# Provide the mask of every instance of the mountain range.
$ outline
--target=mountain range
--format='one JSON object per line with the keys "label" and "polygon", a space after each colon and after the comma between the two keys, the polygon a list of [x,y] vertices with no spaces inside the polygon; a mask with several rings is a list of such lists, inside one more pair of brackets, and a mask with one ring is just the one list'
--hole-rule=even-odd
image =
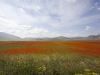
{"label": "mountain range", "polygon": [[17,36],[14,36],[14,35],[3,32],[0,32],[0,41],[58,41],[63,40],[61,41],[70,40],[100,40],[100,34],[96,35],[91,35],[87,37],[70,37],[70,38],[63,36],[54,37],[50,38],[49,37],[37,38],[32,38],[28,37],[24,38],[21,38]]}
{"label": "mountain range", "polygon": [[4,32],[0,32],[0,41],[13,41],[22,40],[20,37],[9,34]]}

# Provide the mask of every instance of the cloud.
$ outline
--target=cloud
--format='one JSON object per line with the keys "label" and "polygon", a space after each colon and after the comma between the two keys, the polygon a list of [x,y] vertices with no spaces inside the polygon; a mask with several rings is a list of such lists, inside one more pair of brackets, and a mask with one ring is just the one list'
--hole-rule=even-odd
{"label": "cloud", "polygon": [[83,37],[87,35],[75,33],[74,34],[70,33],[68,33],[64,36],[69,37],[78,37],[83,36]]}
{"label": "cloud", "polygon": [[91,23],[99,19],[100,19],[99,15],[100,15],[100,14],[96,14],[95,15],[83,17],[84,18],[79,18],[73,21],[74,22],[71,22],[67,23],[71,25],[71,26],[76,25],[82,25],[86,24]]}
{"label": "cloud", "polygon": [[14,9],[16,8],[8,4],[2,3],[0,6],[1,6],[0,9],[3,9],[1,10],[3,11],[0,10],[0,27],[2,27],[2,30],[0,30],[1,31],[3,31],[9,33],[19,36],[23,37],[27,36],[27,34],[31,33],[33,37],[34,33],[36,37],[38,35],[44,36],[46,32],[47,33],[49,31],[43,28],[37,28],[39,27],[32,28],[32,25],[34,25],[34,23],[38,22],[42,23],[40,22],[44,23],[49,17],[48,16],[32,17],[31,15],[27,14],[25,10],[22,8],[18,8]]}
{"label": "cloud", "polygon": [[15,30],[11,30],[11,33],[16,33],[16,31]]}
{"label": "cloud", "polygon": [[[31,13],[31,14],[35,19],[34,18],[33,23],[34,23],[34,20],[37,20],[36,22],[36,24],[38,20],[39,21],[39,23],[43,24],[46,23],[50,23],[48,24],[54,27],[58,27],[69,26],[78,25],[73,23],[75,19],[76,20],[78,21],[79,19],[83,19],[82,18],[81,16],[85,14],[88,10],[90,6],[90,0],[81,0],[81,2],[78,0],[51,0],[53,1],[48,0],[40,1],[42,0],[32,1],[28,0],[24,1],[17,0],[13,0],[14,3],[24,9],[30,11],[29,13]],[[58,15],[56,16],[54,16],[54,15]],[[52,17],[51,15],[52,15],[53,15]]]}
{"label": "cloud", "polygon": [[73,32],[73,30],[69,31],[72,32]]}
{"label": "cloud", "polygon": [[94,5],[90,7],[90,10],[100,10],[100,5],[99,7],[98,3],[95,3]]}
{"label": "cloud", "polygon": [[49,36],[52,37],[56,37],[61,36],[61,34],[54,32],[52,32],[52,34],[51,32]]}
{"label": "cloud", "polygon": [[31,30],[32,28],[32,26],[28,25],[22,25],[22,28],[25,30]]}
{"label": "cloud", "polygon": [[[82,0],[81,2],[78,0],[53,0],[51,1],[47,0],[43,1],[39,0],[35,1],[27,0],[23,1],[25,0],[10,0],[17,5],[16,10],[15,7],[8,4],[4,5],[6,4],[4,3],[1,5],[2,11],[1,10],[0,13],[1,11],[3,16],[4,15],[7,15],[7,17],[16,21],[17,23],[18,24],[22,24],[20,25],[24,24],[29,25],[27,24],[32,25],[38,24],[37,25],[41,24],[42,25],[46,24],[52,26],[56,28],[57,27],[68,27],[76,25],[82,25],[83,23],[86,24],[90,22],[91,22],[91,20],[89,21],[84,21],[93,16],[95,16],[95,15],[84,17],[81,16],[83,15],[88,12],[88,11],[90,7],[90,0]],[[92,21],[96,19],[96,18],[100,18],[97,16],[95,18],[91,18],[93,19]],[[8,13],[5,11],[11,11],[9,12]],[[2,12],[6,12],[6,13],[5,13]]]}
{"label": "cloud", "polygon": [[95,3],[96,7],[98,4],[99,3]]}
{"label": "cloud", "polygon": [[68,37],[72,37],[73,35],[69,33],[67,33],[66,36]]}
{"label": "cloud", "polygon": [[0,28],[0,32],[4,32],[4,30],[1,26]]}
{"label": "cloud", "polygon": [[[40,1],[42,0],[35,0],[37,1],[29,0],[10,0],[17,5],[15,6],[19,6],[17,7],[4,3],[2,3],[1,7],[2,11],[1,10],[0,12],[1,12],[4,14],[2,15],[6,15],[7,17],[17,21],[18,23],[23,24],[34,24],[32,25],[40,23],[43,24],[45,23],[54,27],[58,27],[69,26],[77,25],[78,24],[74,23],[74,21],[78,21],[79,19],[83,19],[84,17],[82,18],[81,16],[85,14],[89,8],[90,6],[90,0],[82,0],[81,2],[78,0],[51,0],[53,1],[46,0]],[[3,13],[4,11],[5,13]],[[51,16],[52,15],[54,16]],[[58,16],[55,16],[56,15]]]}
{"label": "cloud", "polygon": [[97,9],[100,10],[100,7]]}
{"label": "cloud", "polygon": [[76,2],[76,0],[67,0],[67,2]]}
{"label": "cloud", "polygon": [[[7,29],[2,32],[4,32],[14,35],[18,36],[22,38],[27,37],[43,37],[50,36],[51,33],[46,29],[42,27],[43,28],[39,28],[37,27],[29,29],[25,28],[26,27],[31,27],[29,25],[25,25],[24,27],[22,24],[21,29]],[[1,29],[0,31],[1,33]]]}
{"label": "cloud", "polygon": [[13,21],[13,20],[0,17],[0,26],[4,28],[19,28],[19,25],[15,22],[17,21]]}
{"label": "cloud", "polygon": [[[3,18],[6,20],[12,20],[18,24],[29,24],[33,22],[36,22],[36,18],[35,18],[28,14],[27,13],[23,8],[18,8],[14,6],[10,5],[6,3],[2,3],[0,6],[0,10],[1,8],[0,13],[0,14],[5,15],[3,17],[1,16]],[[9,23],[8,22],[8,24],[9,24]]]}
{"label": "cloud", "polygon": [[49,31],[43,28],[38,28],[36,27],[30,30],[28,30],[28,33],[31,34],[35,36],[39,36],[39,37],[41,36],[45,36]]}
{"label": "cloud", "polygon": [[91,10],[95,8],[93,5],[90,9]]}
{"label": "cloud", "polygon": [[90,26],[86,26],[85,30],[89,30],[91,27]]}
{"label": "cloud", "polygon": [[[0,1],[0,27],[2,27],[2,30],[0,28],[0,31],[2,31],[8,32],[13,34],[16,35],[23,37],[30,36],[58,36],[62,34],[60,34],[54,30],[53,31],[49,28],[54,28],[54,29],[58,27],[61,28],[68,27],[72,27],[76,25],[83,25],[97,21],[99,19],[100,19],[99,15],[100,15],[99,13],[95,14],[89,14],[94,8],[98,6],[99,5],[95,3],[95,4],[93,7],[91,3],[93,1],[91,0],[58,0],[8,0],[10,1],[3,0],[5,1]],[[91,10],[91,11],[89,10],[90,8]],[[86,29],[87,30],[90,28]],[[87,15],[88,14],[90,15]]]}

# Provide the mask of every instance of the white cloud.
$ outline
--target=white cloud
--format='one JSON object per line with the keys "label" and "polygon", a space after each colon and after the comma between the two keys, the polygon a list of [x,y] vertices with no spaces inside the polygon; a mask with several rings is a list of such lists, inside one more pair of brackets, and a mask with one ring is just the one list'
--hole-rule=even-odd
{"label": "white cloud", "polygon": [[0,32],[4,32],[4,30],[1,26],[0,28]]}
{"label": "white cloud", "polygon": [[86,26],[85,30],[89,30],[91,27],[90,26]]}
{"label": "white cloud", "polygon": [[[95,4],[92,8],[91,5],[91,0],[59,0],[11,0],[7,3],[6,1],[4,2],[1,1],[0,4],[0,27],[2,27],[2,31],[0,28],[0,31],[10,32],[9,33],[23,37],[30,36],[28,37],[35,36],[35,37],[42,36],[58,36],[62,35],[60,34],[55,31],[48,31],[49,27],[54,26],[51,28],[53,28],[60,27],[58,28],[64,27],[68,27],[76,25],[82,25],[86,24],[91,23],[99,19],[100,19],[100,14],[95,14],[87,16],[84,16],[86,12],[87,14],[91,6],[91,10],[95,8],[94,6],[97,5],[95,6],[99,5],[95,3]],[[87,27],[86,30],[90,29],[91,28]],[[47,29],[41,27],[45,27],[45,25],[47,28]],[[70,34],[66,34],[70,36],[72,35]],[[51,26],[47,26],[46,26],[47,25],[49,25]],[[11,3],[9,2],[12,1]],[[72,30],[71,32],[73,32]],[[14,5],[15,4],[17,5]]]}
{"label": "white cloud", "polygon": [[[60,18],[61,19],[61,22],[59,23],[60,25],[59,26],[67,26],[68,28],[69,26],[73,26],[73,25],[82,25],[83,23],[87,23],[87,22],[89,23],[88,21],[84,21],[87,17],[80,17],[88,11],[89,8],[89,0],[85,1],[84,2],[82,1],[82,2],[79,2],[78,1],[75,4],[73,3],[73,4],[67,4],[65,5],[62,3],[62,6],[66,8],[63,10],[63,8],[61,9],[60,15],[62,16]],[[88,16],[88,17],[91,17],[91,16]],[[79,20],[81,20],[79,21]],[[82,3],[82,4],[81,3]],[[80,22],[81,21],[81,22]]]}
{"label": "white cloud", "polygon": [[[87,12],[90,7],[90,0],[80,0],[82,1],[76,0],[53,0],[51,1],[47,0],[43,1],[39,0],[35,1],[27,1],[29,0],[23,1],[17,0],[13,0],[14,4],[15,3],[24,9],[29,10],[30,10],[35,14],[31,14],[36,16],[32,16],[36,19],[34,19],[33,22],[34,23],[34,20],[37,21],[35,22],[40,21],[38,22],[42,24],[45,23],[49,23],[49,25],[56,27],[71,26],[76,25],[78,24],[74,23],[75,19],[77,22],[79,19],[83,19],[82,18],[81,16]],[[57,15],[57,16],[55,17],[59,19],[55,19],[50,16],[50,14]]]}
{"label": "white cloud", "polygon": [[69,26],[78,25],[82,25],[90,23],[99,19],[100,19],[99,15],[100,15],[100,14],[95,14],[96,15],[88,16],[83,18],[79,18],[73,21],[74,22],[71,22],[67,23],[71,25]]}
{"label": "white cloud", "polygon": [[49,31],[45,29],[44,28],[40,28],[36,27],[37,28],[32,28],[32,25],[29,24],[33,24],[34,26],[34,23],[38,22],[42,23],[41,22],[43,23],[50,18],[47,17],[49,16],[37,17],[32,17],[31,15],[27,14],[25,10],[22,8],[16,8],[16,9],[10,5],[4,3],[3,5],[2,3],[0,9],[3,9],[1,10],[0,11],[0,27],[2,27],[2,30],[0,30],[1,31],[7,32],[8,33],[16,35],[16,36],[25,37],[30,33],[32,33],[28,36],[41,36],[39,35],[43,36]]}
{"label": "white cloud", "polygon": [[[81,2],[78,0],[53,0],[51,1],[47,0],[43,1],[39,0],[34,1],[28,0],[22,1],[24,0],[12,0],[12,2],[14,2],[18,7],[19,5],[18,9],[16,6],[16,8],[10,5],[5,3],[1,4],[1,7],[0,7],[2,11],[0,11],[3,15],[6,15],[8,19],[12,19],[16,21],[18,25],[19,24],[23,25],[27,24],[26,25],[30,24],[28,25],[32,24],[33,25],[38,24],[38,23],[43,25],[44,23],[50,25],[54,27],[60,27],[67,26],[80,25],[84,23],[87,21],[84,22],[84,19],[85,17],[82,18],[81,16],[87,12],[90,7],[90,0],[81,0]],[[56,18],[55,20],[53,15],[51,18],[50,14],[57,15]],[[80,19],[81,21],[81,22],[79,21]],[[30,12],[27,12],[28,11]],[[32,14],[29,14],[30,13]]]}
{"label": "white cloud", "polygon": [[73,35],[69,33],[67,33],[66,36],[68,37],[72,37]]}
{"label": "white cloud", "polygon": [[0,17],[0,25],[1,27],[6,29],[7,28],[17,28],[15,29],[19,28],[19,25],[15,22],[17,21],[13,21],[13,20]]}
{"label": "white cloud", "polygon": [[95,5],[93,6],[91,6],[90,10],[97,9],[95,10],[100,10],[100,8],[98,4],[99,3],[95,3]]}
{"label": "white cloud", "polygon": [[26,12],[23,8],[17,8],[5,3],[2,3],[0,7],[0,14],[4,15],[4,17],[1,17],[7,20],[13,20],[15,23],[15,20],[17,24],[29,24],[33,22],[36,22],[36,18],[35,18],[28,14]]}
{"label": "white cloud", "polygon": [[[24,26],[21,27],[23,28],[17,29],[7,29],[5,30],[4,28],[3,32],[4,32],[14,35],[24,38],[25,37],[43,37],[50,36],[51,32],[50,34],[48,30],[43,28],[44,27],[40,28],[37,27],[29,29],[25,28],[24,27],[28,26],[26,27],[31,27],[27,25]],[[1,29],[0,31],[1,33]]]}
{"label": "white cloud", "polygon": [[73,32],[73,30],[69,31],[72,32]]}
{"label": "white cloud", "polygon": [[97,9],[100,10],[100,7]]}
{"label": "white cloud", "polygon": [[75,2],[77,0],[67,0],[67,2]]}
{"label": "white cloud", "polygon": [[90,9],[91,10],[95,8],[93,5]]}
{"label": "white cloud", "polygon": [[75,36],[78,37],[76,36],[81,36],[81,35],[77,33],[73,35]]}
{"label": "white cloud", "polygon": [[95,5],[98,5],[98,3],[95,3]]}
{"label": "white cloud", "polygon": [[80,31],[83,32],[85,31]]}
{"label": "white cloud", "polygon": [[24,13],[25,13],[25,10],[23,8],[19,8],[19,10]]}
{"label": "white cloud", "polygon": [[69,37],[78,37],[83,36],[83,37],[87,35],[75,33],[74,34],[70,33],[68,33],[64,36]]}
{"label": "white cloud", "polygon": [[32,26],[28,25],[22,25],[22,29],[27,30],[31,30],[32,28]]}
{"label": "white cloud", "polygon": [[36,27],[30,30],[28,30],[28,33],[36,36],[45,36],[49,31],[43,28],[38,28]]}
{"label": "white cloud", "polygon": [[49,36],[52,37],[56,37],[61,36],[61,34],[54,32],[52,32],[52,34],[51,32]]}
{"label": "white cloud", "polygon": [[15,30],[11,30],[11,33],[16,33],[16,31]]}

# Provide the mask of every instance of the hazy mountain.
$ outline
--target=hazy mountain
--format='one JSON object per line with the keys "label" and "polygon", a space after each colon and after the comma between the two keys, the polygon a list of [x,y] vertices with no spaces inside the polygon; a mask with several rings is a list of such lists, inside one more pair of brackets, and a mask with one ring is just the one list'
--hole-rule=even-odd
{"label": "hazy mountain", "polygon": [[69,38],[62,36],[58,36],[60,37],[54,37],[50,38],[46,37],[40,38],[24,38],[24,40],[28,40],[29,41],[33,40],[34,41],[35,40],[40,41],[38,40],[45,41],[51,41],[64,40],[68,40]]}
{"label": "hazy mountain", "polygon": [[62,36],[58,36],[60,37],[54,37],[49,40],[69,40],[69,38]]}
{"label": "hazy mountain", "polygon": [[0,41],[14,41],[23,40],[21,38],[7,33],[1,32],[0,33]]}
{"label": "hazy mountain", "polygon": [[29,38],[30,37],[24,38],[20,38],[20,37],[9,34],[8,33],[0,32],[0,41],[57,41],[64,40],[62,41],[69,40],[100,40],[100,34],[96,35],[91,35],[87,37],[71,37],[69,38],[62,36],[49,38],[49,37],[38,38],[40,37],[36,38],[31,38],[33,37]]}
{"label": "hazy mountain", "polygon": [[24,39],[31,40],[37,40],[41,41],[39,40],[44,41],[58,41],[63,40],[61,41],[70,40],[100,40],[100,34],[96,35],[91,35],[87,37],[71,37],[69,38],[62,36],[50,38],[26,38]]}
{"label": "hazy mountain", "polygon": [[96,35],[91,35],[86,38],[86,39],[95,40],[100,40],[100,34]]}
{"label": "hazy mountain", "polygon": [[30,37],[25,37],[27,38],[23,38],[23,40],[28,41],[33,41],[38,40],[36,41],[42,40],[46,40],[50,38],[45,37],[42,38],[38,37],[36,38],[32,37],[34,38]]}
{"label": "hazy mountain", "polygon": [[87,38],[85,37],[70,37],[70,39],[72,39],[75,40],[73,39],[77,40],[81,40]]}

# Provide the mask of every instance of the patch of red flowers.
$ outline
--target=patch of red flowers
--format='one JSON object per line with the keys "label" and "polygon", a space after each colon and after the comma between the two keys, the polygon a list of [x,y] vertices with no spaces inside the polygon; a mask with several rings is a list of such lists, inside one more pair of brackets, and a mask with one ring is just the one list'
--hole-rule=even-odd
{"label": "patch of red flowers", "polygon": [[6,47],[8,45],[27,45],[27,47],[23,48],[19,48],[8,50],[4,50],[0,51],[0,53],[9,53],[13,54],[18,53],[51,53],[62,52],[66,52],[71,51],[69,52],[74,52],[82,54],[94,55],[92,56],[96,55],[100,55],[100,42],[94,41],[17,41],[15,42],[10,41],[6,42],[0,43],[0,47],[5,46]]}

